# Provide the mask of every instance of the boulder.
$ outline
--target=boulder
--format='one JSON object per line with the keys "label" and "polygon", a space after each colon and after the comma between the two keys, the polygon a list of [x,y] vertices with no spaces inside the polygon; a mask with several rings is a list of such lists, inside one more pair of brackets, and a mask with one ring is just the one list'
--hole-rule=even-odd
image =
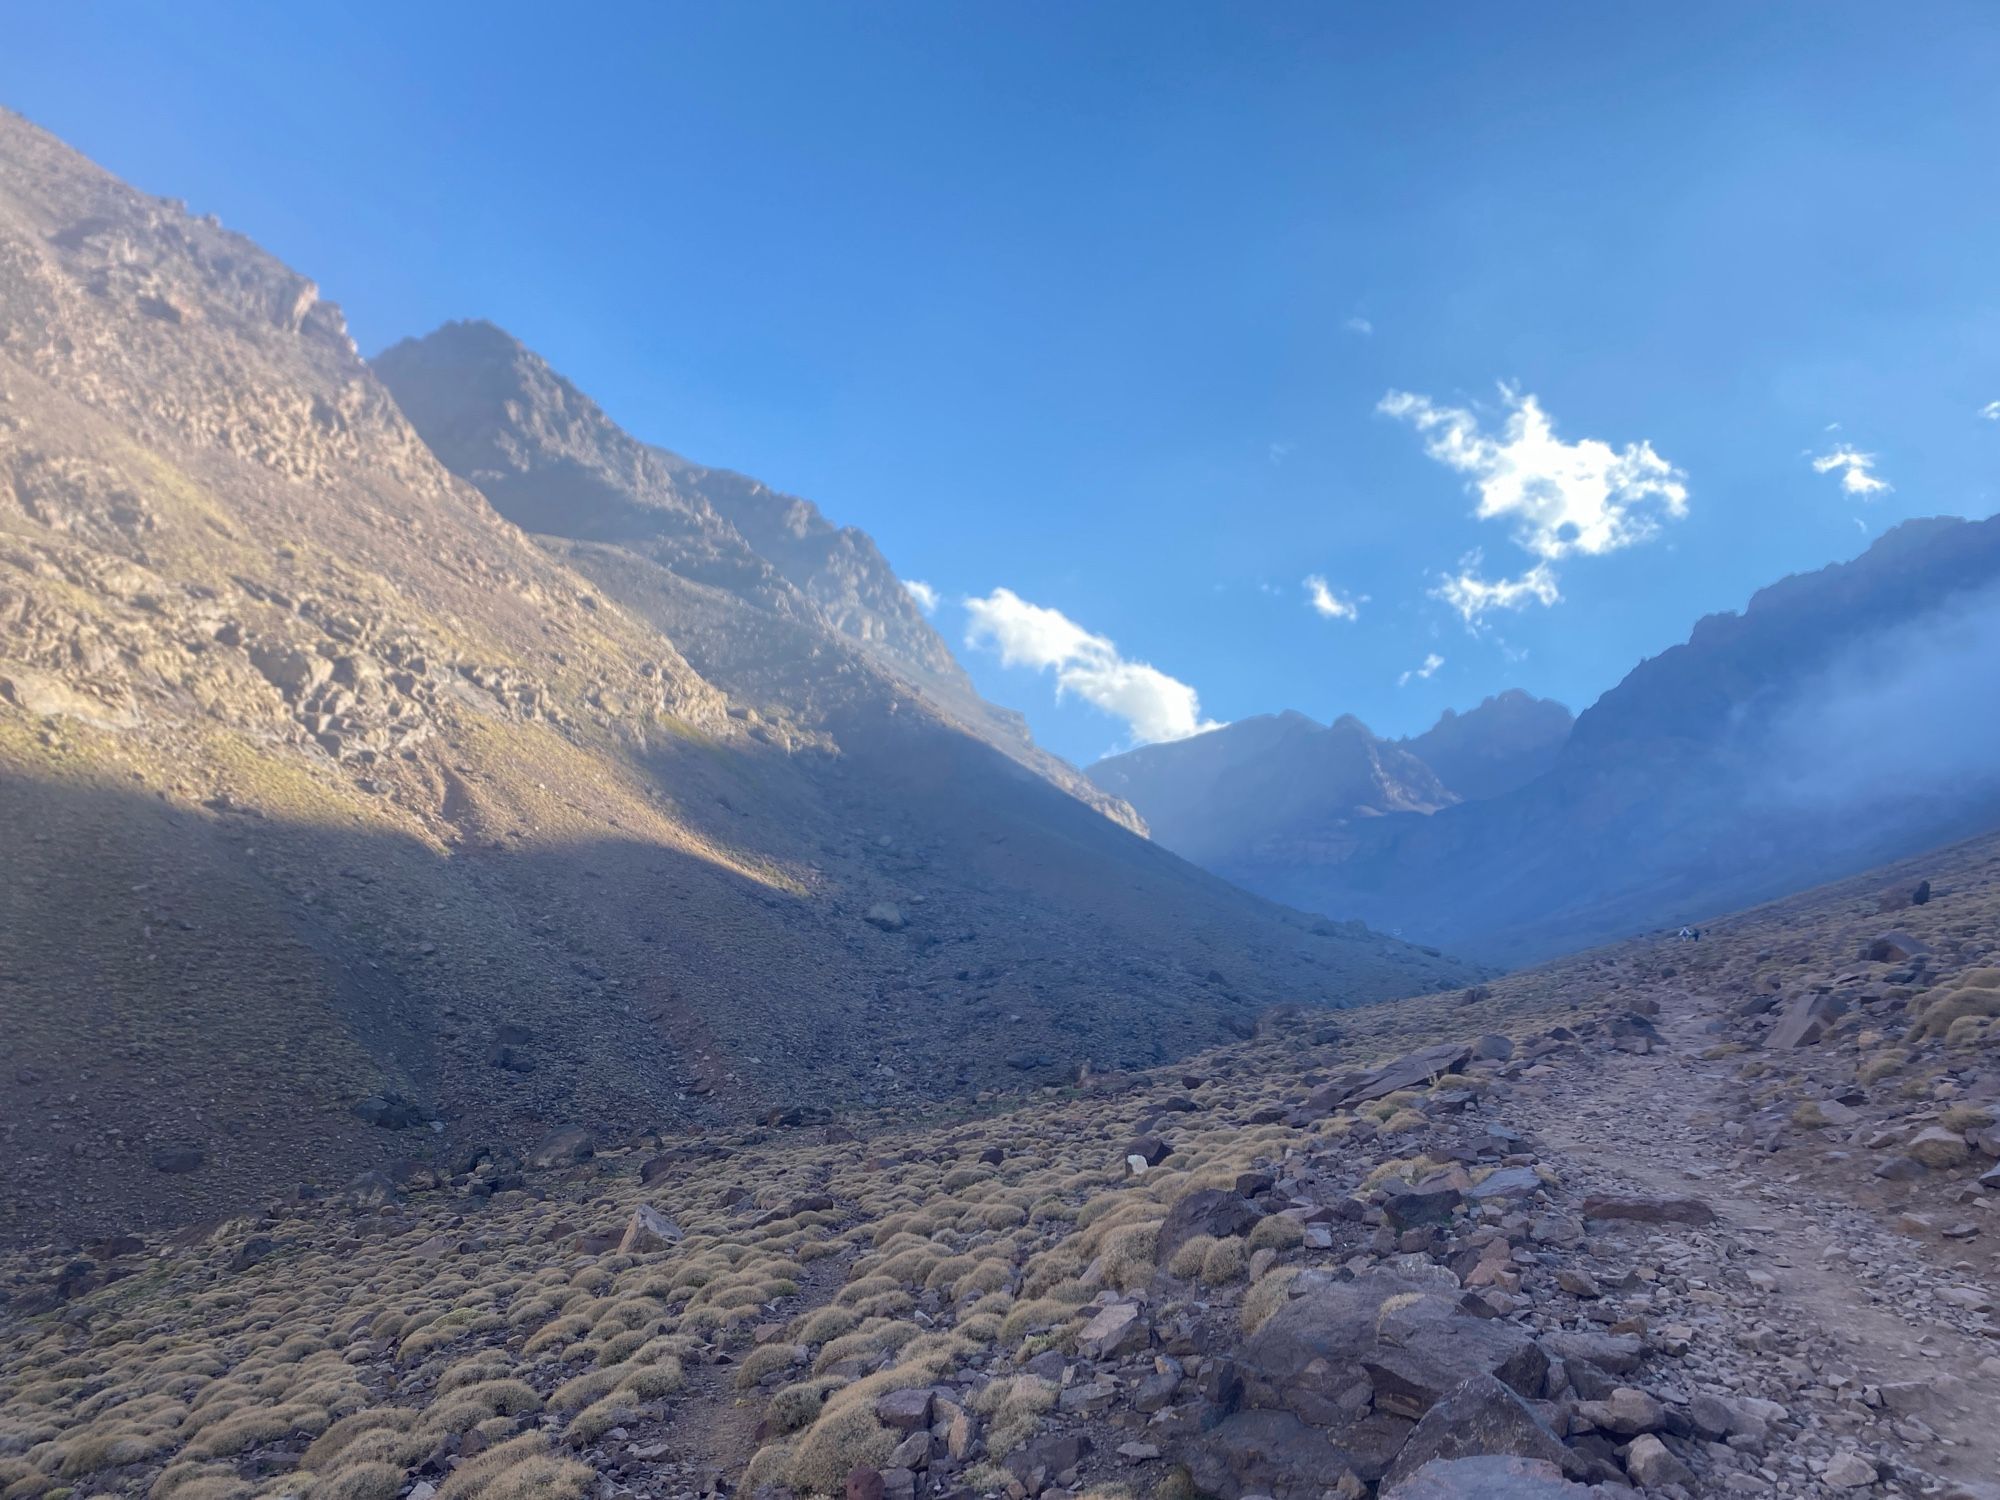
{"label": "boulder", "polygon": [[1257,1404],[1281,1407],[1320,1425],[1354,1418],[1372,1397],[1376,1412],[1414,1422],[1454,1387],[1477,1375],[1492,1375],[1524,1395],[1539,1394],[1548,1358],[1524,1329],[1506,1322],[1460,1313],[1455,1296],[1407,1276],[1375,1272],[1340,1282],[1331,1273],[1307,1271],[1293,1282],[1294,1297],[1274,1313],[1245,1345],[1241,1361],[1246,1383],[1255,1386]]}
{"label": "boulder", "polygon": [[877,1421],[894,1432],[907,1433],[929,1429],[932,1420],[933,1394],[928,1388],[911,1388],[888,1392],[876,1400],[874,1412]]}
{"label": "boulder", "polygon": [[1038,1437],[1018,1448],[1004,1459],[1002,1465],[1017,1480],[1030,1496],[1037,1496],[1060,1476],[1078,1467],[1091,1450],[1089,1437],[1076,1433]]}
{"label": "boulder", "polygon": [[1399,1229],[1447,1223],[1454,1211],[1464,1202],[1464,1195],[1455,1187],[1443,1182],[1426,1182],[1406,1191],[1390,1193],[1381,1206],[1390,1226]]}
{"label": "boulder", "polygon": [[1151,1329],[1140,1306],[1135,1303],[1115,1303],[1099,1311],[1078,1334],[1078,1350],[1086,1359],[1118,1359],[1145,1349],[1151,1343]]}
{"label": "boulder", "polygon": [[1865,946],[1861,956],[1867,960],[1880,963],[1900,963],[1931,953],[1928,945],[1907,932],[1896,930],[1878,935]]}
{"label": "boulder", "polygon": [[1172,1148],[1167,1142],[1156,1136],[1139,1136],[1126,1145],[1124,1155],[1129,1160],[1136,1157],[1147,1167],[1155,1166],[1172,1154]]}
{"label": "boulder", "polygon": [[1650,1489],[1673,1485],[1692,1488],[1696,1483],[1692,1470],[1671,1452],[1659,1438],[1649,1433],[1635,1438],[1626,1451],[1624,1461],[1628,1475],[1640,1487]]}
{"label": "boulder", "polygon": [[650,1204],[640,1204],[631,1214],[618,1245],[619,1252],[625,1254],[642,1254],[653,1253],[670,1248],[683,1238],[683,1232],[678,1225]]}
{"label": "boulder", "polygon": [[525,1159],[525,1164],[529,1169],[542,1170],[555,1169],[579,1163],[594,1156],[594,1142],[591,1132],[581,1126],[560,1127],[545,1136],[534,1146]]}
{"label": "boulder", "polygon": [[1583,1401],[1576,1409],[1577,1418],[1597,1430],[1627,1437],[1659,1430],[1665,1425],[1666,1413],[1662,1402],[1638,1387],[1616,1387],[1606,1399]]}
{"label": "boulder", "polygon": [[899,931],[907,926],[907,922],[897,905],[887,902],[879,902],[869,906],[863,920],[879,930],[887,932]]}
{"label": "boulder", "polygon": [[1497,1169],[1465,1192],[1466,1201],[1476,1204],[1492,1201],[1504,1202],[1532,1196],[1544,1190],[1545,1184],[1532,1167],[1518,1166]]}
{"label": "boulder", "polygon": [[1362,1356],[1361,1365],[1373,1384],[1375,1409],[1417,1420],[1454,1388],[1476,1374],[1490,1374],[1523,1395],[1539,1394],[1547,1369],[1547,1359],[1528,1331],[1512,1323],[1464,1315],[1451,1298],[1431,1295],[1382,1311],[1375,1348]]}
{"label": "boulder", "polygon": [[1451,1390],[1423,1416],[1393,1460],[1383,1482],[1391,1487],[1433,1461],[1480,1455],[1499,1455],[1542,1460],[1581,1477],[1585,1467],[1520,1395],[1490,1375],[1475,1375]]}
{"label": "boulder", "polygon": [[1474,1054],[1471,1046],[1458,1043],[1443,1043],[1402,1056],[1345,1082],[1334,1100],[1335,1106],[1349,1106],[1373,1101],[1403,1090],[1424,1087],[1437,1078],[1461,1071]]}
{"label": "boulder", "polygon": [[363,1207],[377,1207],[397,1201],[400,1195],[393,1181],[382,1171],[368,1170],[358,1174],[347,1183],[346,1195],[355,1205]]}
{"label": "boulder", "polygon": [[1769,1049],[1789,1050],[1817,1043],[1847,1008],[1845,1002],[1832,994],[1811,994],[1796,997],[1788,1003],[1762,1045]]}
{"label": "boulder", "polygon": [[1174,1204],[1162,1222],[1156,1238],[1155,1261],[1163,1266],[1171,1262],[1174,1253],[1189,1240],[1202,1235],[1223,1239],[1246,1235],[1264,1217],[1263,1212],[1236,1192],[1220,1189],[1203,1189],[1185,1195]]}
{"label": "boulder", "polygon": [[1821,1481],[1830,1488],[1843,1490],[1870,1487],[1878,1481],[1879,1475],[1873,1464],[1851,1449],[1835,1455],[1821,1476]]}
{"label": "boulder", "polygon": [[1586,1198],[1581,1209],[1585,1219],[1633,1221],[1658,1224],[1671,1223],[1697,1226],[1715,1223],[1718,1217],[1714,1209],[1704,1200],[1688,1197],[1613,1196],[1601,1195]]}
{"label": "boulder", "polygon": [[155,1170],[170,1174],[185,1174],[199,1169],[205,1162],[205,1151],[202,1146],[190,1143],[161,1147],[152,1152],[150,1160]]}
{"label": "boulder", "polygon": [[1557,1466],[1534,1458],[1498,1456],[1476,1456],[1431,1461],[1393,1487],[1382,1490],[1382,1500],[1586,1500],[1593,1492],[1588,1486],[1566,1480]]}
{"label": "boulder", "polygon": [[1925,1167],[1933,1169],[1949,1169],[1964,1165],[1969,1160],[1970,1150],[1962,1134],[1939,1126],[1931,1126],[1922,1130],[1908,1142],[1905,1148],[1907,1154]]}
{"label": "boulder", "polygon": [[1645,1348],[1643,1341],[1635,1335],[1603,1333],[1591,1331],[1571,1332],[1558,1331],[1543,1335],[1540,1341],[1548,1357],[1560,1360],[1566,1364],[1587,1363],[1614,1374],[1627,1374],[1637,1369],[1644,1358]]}
{"label": "boulder", "polygon": [[1244,1410],[1229,1415],[1191,1442],[1183,1455],[1197,1492],[1206,1495],[1316,1495],[1333,1492],[1333,1481],[1350,1469],[1365,1483],[1382,1474],[1408,1426],[1371,1420],[1337,1437],[1285,1410]]}

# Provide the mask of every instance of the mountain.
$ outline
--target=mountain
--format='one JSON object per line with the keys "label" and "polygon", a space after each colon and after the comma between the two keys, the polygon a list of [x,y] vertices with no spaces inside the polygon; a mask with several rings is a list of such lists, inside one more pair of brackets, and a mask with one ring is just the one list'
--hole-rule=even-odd
{"label": "mountain", "polygon": [[1352,715],[1325,726],[1296,711],[1257,716],[1187,739],[1146,746],[1100,760],[1086,773],[1098,786],[1135,807],[1159,842],[1190,859],[1256,888],[1265,866],[1321,861],[1354,843],[1349,825],[1401,813],[1424,814],[1523,785],[1553,764],[1573,721],[1564,706],[1514,690],[1494,696],[1462,715],[1449,711],[1424,735],[1399,741],[1383,741]]}
{"label": "mountain", "polygon": [[1575,723],[1568,708],[1553,700],[1537,698],[1517,688],[1489,697],[1463,715],[1448,708],[1429,731],[1398,743],[1430,768],[1459,801],[1478,801],[1516,789],[1552,768]]}
{"label": "mountain", "polygon": [[453,472],[477,486],[495,508],[676,641],[703,675],[740,699],[820,726],[864,703],[866,714],[890,713],[897,698],[920,693],[934,711],[1134,831],[1145,831],[1138,817],[1061,760],[1036,748],[1020,716],[985,702],[866,534],[829,524],[810,502],[775,492],[742,475],[700,466],[625,434],[588,397],[509,335],[487,322],[460,322],[391,346],[373,366],[427,444]]}
{"label": "mountain", "polygon": [[1214,868],[1233,867],[1271,855],[1277,846],[1309,844],[1335,836],[1348,821],[1401,811],[1428,812],[1453,802],[1453,794],[1411,749],[1379,739],[1359,720],[1347,715],[1326,727],[1295,711],[1249,718],[1187,739],[1145,746],[1097,761],[1087,773],[1098,786],[1136,807],[1158,841],[1187,858]]}
{"label": "mountain", "polygon": [[[430,404],[400,357],[395,395],[358,355],[335,303],[239,234],[123,185],[15,116],[0,116],[0,1026],[7,1040],[0,1239],[179,1223],[379,1169],[508,1159],[564,1125],[610,1141],[728,1122],[961,1107],[982,1092],[1176,1056],[1248,1030],[1276,1002],[1343,1005],[1464,983],[1476,970],[1348,924],[1313,919],[1230,888],[1099,813],[1117,807],[983,709],[867,540],[757,486],[631,445],[574,393],[539,385],[519,427],[493,424],[494,406]],[[501,507],[439,459],[401,402],[498,493]],[[553,379],[516,351],[495,380]],[[507,348],[476,327],[436,344]]]}
{"label": "mountain", "polygon": [[1361,918],[1501,964],[1526,961],[1664,924],[1689,922],[1973,833],[2000,821],[2000,764],[1990,752],[2000,705],[2000,518],[1912,520],[1884,534],[1856,559],[1782,581],[1755,594],[1744,611],[1704,617],[1685,642],[1640,665],[1580,717],[1548,770],[1514,789],[1422,817],[1397,815],[1359,824],[1345,846],[1213,866],[1272,898]]}

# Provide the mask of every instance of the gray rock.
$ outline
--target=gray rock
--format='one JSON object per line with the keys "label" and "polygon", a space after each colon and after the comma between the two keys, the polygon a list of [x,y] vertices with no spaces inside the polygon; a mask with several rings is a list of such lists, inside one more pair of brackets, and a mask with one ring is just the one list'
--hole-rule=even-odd
{"label": "gray rock", "polygon": [[1586,1331],[1582,1332],[1554,1332],[1543,1335],[1540,1341],[1548,1356],[1571,1364],[1583,1362],[1615,1374],[1630,1373],[1638,1368],[1644,1356],[1645,1346],[1637,1336]]}
{"label": "gray rock", "polygon": [[1463,1044],[1443,1043],[1399,1057],[1345,1083],[1334,1102],[1342,1107],[1373,1101],[1399,1091],[1427,1085],[1436,1078],[1461,1071],[1472,1056],[1472,1047]]}
{"label": "gray rock", "polygon": [[1151,1343],[1151,1329],[1140,1306],[1130,1302],[1113,1304],[1102,1309],[1087,1323],[1078,1336],[1078,1350],[1087,1359],[1117,1359],[1144,1349]]}
{"label": "gray rock", "polygon": [[1467,1200],[1474,1203],[1510,1200],[1529,1197],[1545,1190],[1545,1185],[1531,1166],[1498,1168],[1468,1190],[1465,1195]]}
{"label": "gray rock", "polygon": [[1764,1047],[1785,1050],[1814,1044],[1822,1038],[1835,1020],[1845,1013],[1846,1003],[1832,994],[1815,994],[1796,997],[1787,1004],[1777,1023],[1765,1039]]}
{"label": "gray rock", "polygon": [[874,1409],[875,1418],[893,1431],[908,1433],[920,1428],[928,1430],[932,1420],[933,1394],[929,1388],[910,1388],[886,1393],[877,1399]]}
{"label": "gray rock", "polygon": [[591,1132],[581,1126],[560,1127],[542,1138],[527,1155],[524,1163],[529,1169],[546,1170],[577,1164],[594,1156],[594,1143]]}
{"label": "gray rock", "polygon": [[1433,1460],[1393,1487],[1382,1490],[1382,1500],[1585,1500],[1592,1492],[1587,1486],[1566,1480],[1554,1464],[1531,1458],[1500,1456],[1477,1456]]}
{"label": "gray rock", "polygon": [[1174,1204],[1160,1225],[1156,1238],[1155,1262],[1162,1266],[1169,1265],[1174,1254],[1189,1240],[1201,1235],[1222,1239],[1247,1235],[1264,1216],[1263,1212],[1241,1195],[1222,1189],[1204,1189],[1186,1195]]}
{"label": "gray rock", "polygon": [[1654,1488],[1674,1484],[1692,1488],[1695,1482],[1694,1475],[1687,1465],[1673,1454],[1658,1437],[1648,1433],[1635,1437],[1625,1453],[1624,1460],[1628,1475],[1642,1488]]}
{"label": "gray rock", "polygon": [[1715,1223],[1719,1215],[1705,1200],[1689,1197],[1604,1196],[1587,1197],[1581,1207],[1585,1219],[1622,1220],[1649,1223],[1669,1223],[1699,1226]]}
{"label": "gray rock", "polygon": [[641,1204],[632,1212],[617,1249],[624,1254],[646,1254],[668,1249],[683,1238],[683,1232],[677,1224],[650,1204]]}
{"label": "gray rock", "polygon": [[1393,1460],[1384,1482],[1392,1486],[1435,1460],[1484,1455],[1499,1455],[1542,1460],[1581,1478],[1585,1467],[1518,1394],[1490,1375],[1477,1375],[1455,1387],[1423,1416]]}

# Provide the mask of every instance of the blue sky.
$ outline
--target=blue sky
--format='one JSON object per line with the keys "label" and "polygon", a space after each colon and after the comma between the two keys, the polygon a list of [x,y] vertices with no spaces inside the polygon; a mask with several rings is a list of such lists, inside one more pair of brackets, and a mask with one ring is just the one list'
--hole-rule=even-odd
{"label": "blue sky", "polygon": [[343,305],[366,353],[451,317],[488,316],[536,347],[639,436],[794,490],[875,536],[900,572],[938,591],[937,621],[990,696],[1024,709],[1044,743],[1081,762],[1143,735],[1288,707],[1404,733],[1510,685],[1584,705],[1636,663],[1777,576],[1849,556],[1902,517],[2000,506],[2000,312],[2000,11],[1988,4],[1365,5],[608,5],[561,14],[532,5],[154,6],[11,0],[0,55],[0,97],[140,186],[218,214],[314,277]]}

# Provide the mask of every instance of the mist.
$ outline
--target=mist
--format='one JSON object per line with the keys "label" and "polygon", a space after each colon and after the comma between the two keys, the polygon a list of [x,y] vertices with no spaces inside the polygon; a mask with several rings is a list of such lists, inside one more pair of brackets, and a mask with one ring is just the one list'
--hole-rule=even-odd
{"label": "mist", "polygon": [[1841,654],[1826,670],[1806,682],[1769,721],[1761,749],[1770,773],[1760,791],[1769,804],[1805,812],[1920,816],[1929,804],[1965,807],[1982,798],[2000,797],[2000,585],[1952,597],[1930,614],[1874,636]]}

